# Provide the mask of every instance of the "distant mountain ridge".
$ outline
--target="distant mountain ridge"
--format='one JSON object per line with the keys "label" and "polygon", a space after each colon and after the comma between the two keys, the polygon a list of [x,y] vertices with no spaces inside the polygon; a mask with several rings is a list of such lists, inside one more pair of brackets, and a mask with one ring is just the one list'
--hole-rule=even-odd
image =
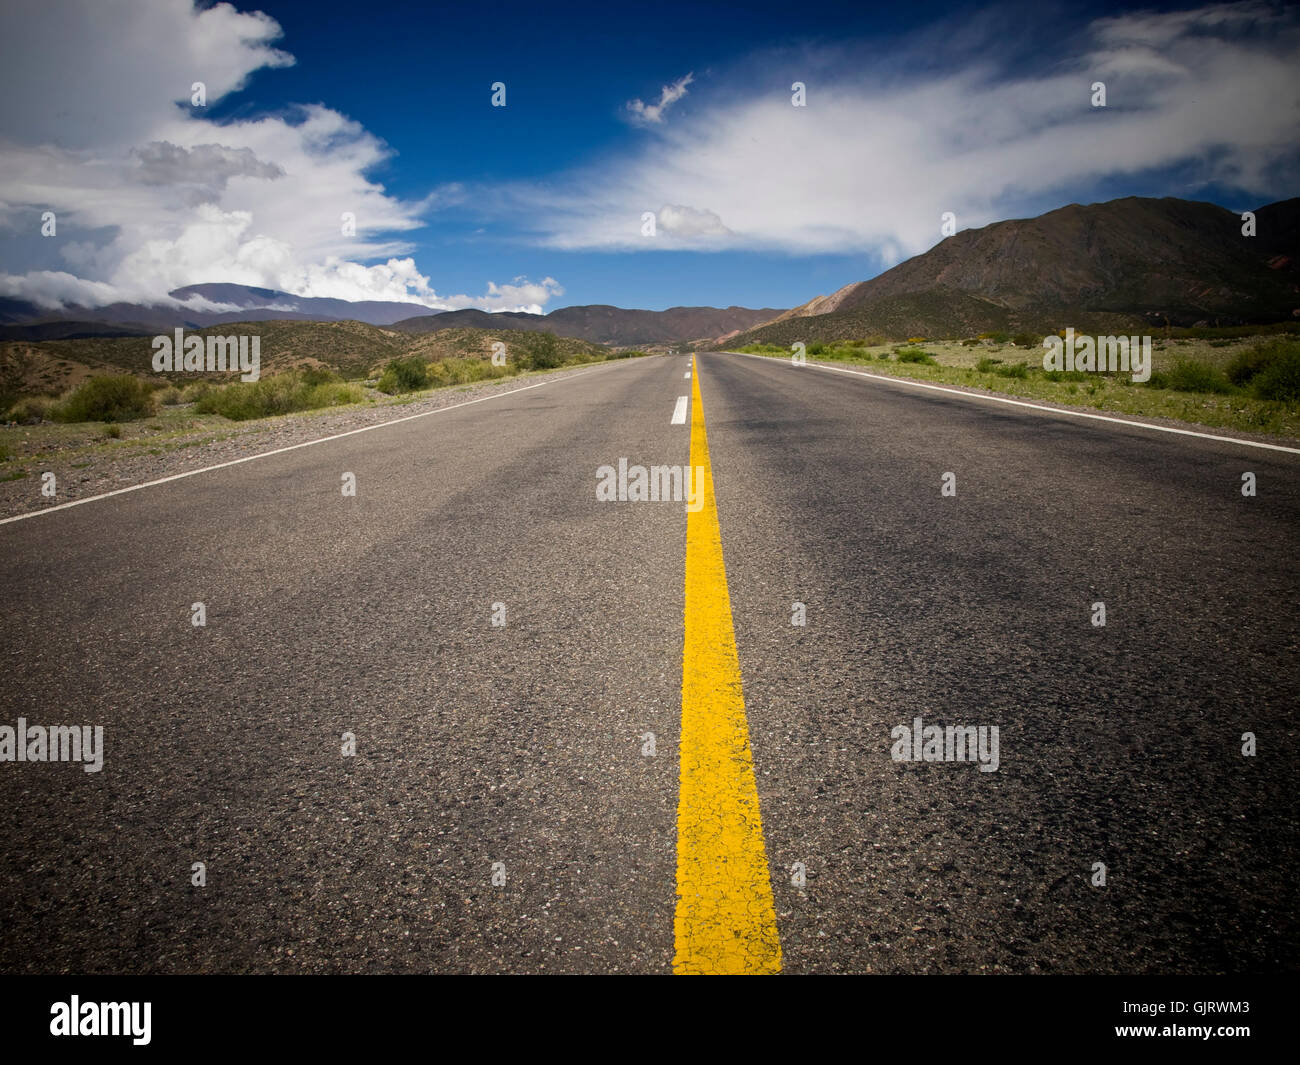
{"label": "distant mountain ridge", "polygon": [[772,319],[783,312],[773,308],[753,309],[734,306],[722,309],[709,307],[675,307],[660,311],[625,309],[607,305],[588,305],[562,308],[544,315],[509,312],[489,313],[477,310],[463,310],[413,317],[394,323],[393,329],[408,332],[422,332],[454,326],[481,328],[509,328],[545,331],[613,346],[668,344],[718,340]]}
{"label": "distant mountain ridge", "polygon": [[0,298],[0,339],[33,341],[119,335],[147,336],[179,326],[194,329],[240,321],[360,322],[406,334],[457,328],[540,331],[618,347],[830,340],[879,334],[891,337],[965,337],[992,330],[1047,332],[1065,326],[1112,331],[1154,326],[1270,322],[1300,317],[1300,197],[1255,208],[1256,236],[1243,236],[1240,214],[1206,202],[1131,197],[1092,205],[1070,205],[1030,219],[1010,220],[962,231],[872,279],[851,284],[793,309],[678,307],[655,311],[596,305],[566,307],[543,314],[469,309],[435,312],[413,303],[301,297],[270,289],[223,283],[192,285],[170,293],[179,300],[197,296],[238,309],[226,312],[179,311],[164,306],[122,303],[98,308],[70,307],[55,316],[19,299]]}
{"label": "distant mountain ridge", "polygon": [[617,346],[660,345],[719,339],[769,320],[782,312],[778,309],[675,307],[660,312],[601,305],[566,307],[544,315],[519,312],[487,312],[475,309],[435,312],[418,304],[388,301],[350,301],[320,297],[302,297],[275,290],[235,284],[213,283],[185,286],[168,294],[179,301],[199,296],[214,303],[232,305],[239,309],[227,312],[183,310],[155,305],[118,303],[96,308],[69,307],[55,316],[28,302],[11,299],[0,300],[0,339],[35,341],[111,335],[139,336],[168,331],[178,326],[195,329],[232,322],[280,320],[329,322],[352,321],[413,333],[455,328],[476,328],[544,331],[597,343]]}
{"label": "distant mountain ridge", "polygon": [[234,311],[207,311],[176,308],[157,304],[115,303],[99,307],[69,306],[54,314],[31,303],[12,299],[0,300],[0,337],[11,339],[50,339],[68,335],[66,329],[73,322],[84,336],[88,327],[100,327],[99,335],[127,332],[134,335],[148,335],[180,326],[195,329],[230,322],[277,320],[320,321],[359,321],[384,327],[425,308],[415,303],[387,301],[351,301],[320,297],[302,297],[271,289],[236,284],[216,283],[185,286],[168,293],[172,298],[183,301],[198,296],[218,304],[233,305]]}
{"label": "distant mountain ridge", "polygon": [[1300,197],[1255,209],[1256,236],[1243,236],[1241,215],[1212,204],[1171,198],[1155,199],[1131,197],[1092,205],[1071,205],[1031,219],[1010,220],[960,232],[873,279],[848,285],[828,296],[820,296],[735,339],[735,343],[838,339],[874,333],[890,336],[968,336],[995,329],[1053,330],[1066,325],[1156,325],[1233,324],[1287,320],[1300,314]]}

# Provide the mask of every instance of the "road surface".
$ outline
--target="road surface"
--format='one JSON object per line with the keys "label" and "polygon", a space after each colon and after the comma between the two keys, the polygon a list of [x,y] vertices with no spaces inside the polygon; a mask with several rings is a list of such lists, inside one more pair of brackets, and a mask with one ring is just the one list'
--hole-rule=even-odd
{"label": "road surface", "polygon": [[[787,362],[714,354],[628,360],[387,427],[0,525],[1,724],[103,726],[102,770],[62,762],[0,762],[0,972],[1265,972],[1293,969],[1297,948],[1296,692],[1300,678],[1300,455],[1005,405]],[[598,499],[601,467],[705,466],[696,502]],[[931,725],[997,729],[998,761],[926,761],[896,730]]]}

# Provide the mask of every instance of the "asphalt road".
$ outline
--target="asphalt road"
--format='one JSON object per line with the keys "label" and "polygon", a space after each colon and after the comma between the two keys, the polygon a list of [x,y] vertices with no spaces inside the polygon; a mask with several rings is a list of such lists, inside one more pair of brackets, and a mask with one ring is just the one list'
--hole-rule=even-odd
{"label": "asphalt road", "polygon": [[[672,972],[688,509],[681,503],[598,500],[599,466],[689,464],[692,418],[673,424],[689,357],[631,360],[373,431],[0,526],[0,724],[102,724],[106,756],[97,774],[66,763],[0,762],[0,972]],[[1269,972],[1297,968],[1296,692],[1300,678],[1300,456],[978,401],[781,362],[709,353],[698,373],[783,972]],[[999,765],[894,761],[892,728],[924,723],[999,727]],[[1242,472],[1256,473],[1257,496],[1242,497]],[[342,474],[355,473],[356,497],[341,494]]]}

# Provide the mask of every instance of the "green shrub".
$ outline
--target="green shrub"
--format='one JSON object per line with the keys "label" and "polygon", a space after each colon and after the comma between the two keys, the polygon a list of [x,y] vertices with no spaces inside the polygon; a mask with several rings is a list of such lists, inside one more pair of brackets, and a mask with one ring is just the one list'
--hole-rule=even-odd
{"label": "green shrub", "polygon": [[174,386],[166,386],[157,391],[157,398],[159,402],[166,406],[173,406],[182,403],[182,394],[181,390]]}
{"label": "green shrub", "polygon": [[1266,367],[1276,356],[1274,352],[1277,342],[1258,345],[1252,348],[1240,351],[1234,355],[1225,368],[1226,375],[1232,383],[1239,386],[1246,385]]}
{"label": "green shrub", "polygon": [[1003,360],[985,357],[979,360],[976,367],[978,371],[985,373],[991,373],[1010,378],[1025,379],[1029,377],[1029,365],[1022,363],[1016,363],[1008,365],[1003,365]]}
{"label": "green shrub", "polygon": [[111,439],[120,439],[122,435],[122,430],[120,424],[113,423],[106,426],[105,431],[105,437]]}
{"label": "green shrub", "polygon": [[913,347],[905,347],[897,350],[896,354],[899,362],[908,363],[933,364],[935,360],[931,354],[919,348]]}
{"label": "green shrub", "polygon": [[22,424],[37,424],[51,417],[51,411],[55,401],[49,397],[41,396],[23,398],[11,407],[6,419]]}
{"label": "green shrub", "polygon": [[1292,374],[1295,360],[1300,357],[1300,342],[1284,336],[1280,336],[1237,353],[1225,368],[1228,379],[1238,386],[1253,384],[1256,394],[1263,398],[1286,399],[1288,390],[1287,382]]}
{"label": "green shrub", "polygon": [[377,386],[378,390],[390,395],[415,391],[429,387],[431,383],[430,366],[418,356],[412,356],[407,358],[390,360],[381,376]]}
{"label": "green shrub", "polygon": [[1160,387],[1180,391],[1196,393],[1226,393],[1232,391],[1232,385],[1222,371],[1217,368],[1191,360],[1179,359],[1171,370],[1157,374],[1153,373],[1148,385],[1152,387]]}
{"label": "green shrub", "polygon": [[155,410],[154,397],[148,384],[129,374],[90,377],[49,411],[54,420],[65,422],[86,422],[90,421],[111,422],[129,421],[151,416]]}
{"label": "green shrub", "polygon": [[1023,332],[1014,335],[1011,340],[1012,344],[1019,347],[1032,348],[1041,345],[1043,338],[1033,333]]}
{"label": "green shrub", "polygon": [[1255,378],[1253,384],[1256,395],[1261,399],[1288,402],[1300,401],[1300,343],[1291,342],[1284,345],[1285,350],[1270,362]]}
{"label": "green shrub", "polygon": [[434,387],[468,384],[487,379],[493,379],[513,375],[519,371],[518,364],[513,365],[496,366],[489,359],[475,358],[448,358],[429,365],[430,382]]}
{"label": "green shrub", "polygon": [[537,332],[528,345],[528,353],[526,361],[526,367],[533,370],[541,370],[558,368],[563,365],[564,359],[557,338],[549,332]]}
{"label": "green shrub", "polygon": [[1073,382],[1077,382],[1086,380],[1088,376],[1086,372],[1078,371],[1067,371],[1054,370],[1050,371],[1045,371],[1043,375],[1045,379],[1055,382],[1060,382],[1064,381]]}
{"label": "green shrub", "polygon": [[187,403],[195,403],[218,387],[208,380],[200,380],[187,385],[182,392],[183,401]]}
{"label": "green shrub", "polygon": [[318,368],[303,368],[300,372],[305,383],[312,386],[339,382],[344,379],[340,374],[326,367]]}
{"label": "green shrub", "polygon": [[197,401],[195,409],[200,413],[214,413],[237,421],[359,402],[364,398],[360,385],[338,382],[310,384],[305,373],[291,372],[263,378],[255,382],[236,382],[221,388],[211,390]]}

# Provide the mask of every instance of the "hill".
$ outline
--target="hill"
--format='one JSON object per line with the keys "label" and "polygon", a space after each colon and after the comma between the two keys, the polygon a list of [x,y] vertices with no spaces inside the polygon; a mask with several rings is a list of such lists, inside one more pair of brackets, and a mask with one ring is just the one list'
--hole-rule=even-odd
{"label": "hill", "polygon": [[[542,345],[541,330],[525,331],[498,328],[494,329],[457,328],[453,327],[417,334],[410,334],[406,354],[419,356],[429,361],[469,357],[490,358],[493,352],[493,343],[499,341],[506,345],[508,357],[531,356]],[[567,356],[579,355],[604,356],[609,352],[606,347],[573,337],[556,337],[558,353]]]}
{"label": "hill", "polygon": [[[260,364],[263,375],[299,367],[327,367],[352,380],[374,374],[391,359],[416,354],[430,362],[453,357],[491,357],[493,340],[505,342],[509,354],[531,354],[537,339],[511,330],[447,329],[425,334],[402,333],[355,321],[325,322],[262,321],[224,324],[200,330],[187,330],[185,335],[230,335],[243,333],[260,336]],[[59,394],[93,375],[126,372],[153,377],[151,336],[115,336],[37,341],[0,341],[0,396],[6,404],[23,395]],[[603,355],[607,349],[580,339],[562,337],[557,339],[559,353]]]}
{"label": "hill", "polygon": [[752,309],[735,306],[721,309],[709,307],[675,307],[662,311],[626,309],[608,305],[584,305],[564,308],[542,315],[507,312],[491,313],[475,310],[465,310],[413,317],[394,323],[393,329],[408,332],[420,332],[459,326],[521,330],[546,331],[615,347],[683,344],[695,341],[714,341],[770,320],[782,312],[772,308]]}
{"label": "hill", "polygon": [[995,330],[1047,332],[1069,324],[1088,329],[1128,328],[1173,325],[1258,323],[1288,320],[1300,309],[1300,199],[1292,199],[1256,209],[1257,237],[1243,237],[1241,216],[1216,205],[1170,198],[1154,199],[1132,197],[1089,206],[1071,205],[1032,219],[1010,220],[959,233],[869,281],[851,284],[828,296],[822,296],[734,339],[733,344],[843,338],[875,333],[890,336],[962,337]]}

